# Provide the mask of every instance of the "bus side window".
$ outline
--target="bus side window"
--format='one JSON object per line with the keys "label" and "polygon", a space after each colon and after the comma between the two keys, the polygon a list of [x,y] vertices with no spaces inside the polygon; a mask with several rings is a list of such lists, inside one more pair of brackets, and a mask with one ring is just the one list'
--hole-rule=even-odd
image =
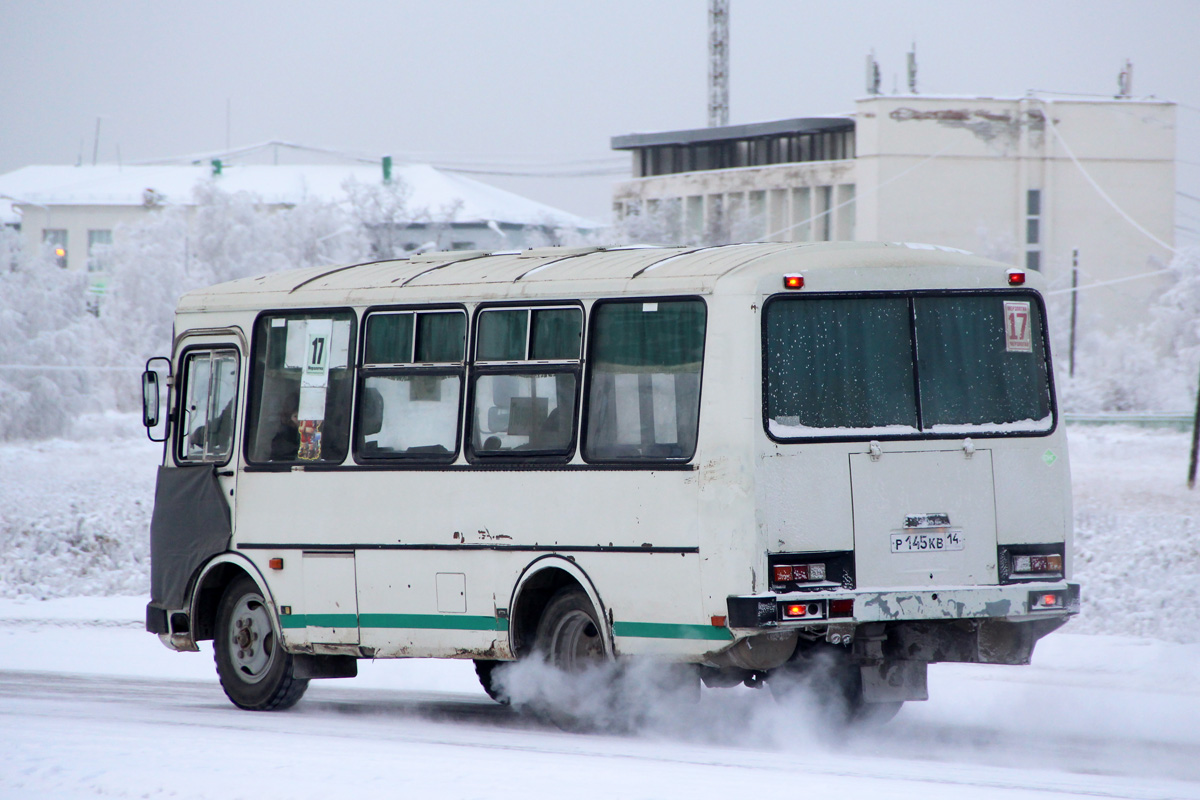
{"label": "bus side window", "polygon": [[589,461],[662,460],[689,460],[694,453],[697,439],[700,387],[707,308],[700,299],[655,301],[603,301],[593,308],[590,344],[586,434],[583,447],[584,458]]}
{"label": "bus side window", "polygon": [[355,454],[360,459],[411,459],[449,463],[457,454],[466,345],[467,316],[460,308],[371,312],[367,317],[363,364],[358,402]]}
{"label": "bus side window", "polygon": [[262,314],[256,322],[252,348],[252,362],[246,442],[247,459],[254,463],[341,463],[349,451],[350,410],[353,385],[354,315],[349,311]]}
{"label": "bus side window", "polygon": [[480,461],[497,457],[545,457],[560,461],[569,457],[573,449],[582,344],[583,312],[578,306],[485,308],[478,314],[472,392],[470,456]]}
{"label": "bus side window", "polygon": [[176,453],[178,462],[227,462],[232,451],[238,380],[238,353],[231,349],[215,350],[191,351],[186,355],[183,368],[183,397]]}

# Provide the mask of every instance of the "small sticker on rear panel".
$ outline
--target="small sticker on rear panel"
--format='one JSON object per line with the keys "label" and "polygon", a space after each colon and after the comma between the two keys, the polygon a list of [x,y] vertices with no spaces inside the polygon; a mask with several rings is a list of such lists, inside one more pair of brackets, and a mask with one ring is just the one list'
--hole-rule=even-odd
{"label": "small sticker on rear panel", "polygon": [[1032,353],[1031,303],[1027,301],[1004,301],[1004,311],[1006,342],[1006,351],[1011,352],[1021,352]]}

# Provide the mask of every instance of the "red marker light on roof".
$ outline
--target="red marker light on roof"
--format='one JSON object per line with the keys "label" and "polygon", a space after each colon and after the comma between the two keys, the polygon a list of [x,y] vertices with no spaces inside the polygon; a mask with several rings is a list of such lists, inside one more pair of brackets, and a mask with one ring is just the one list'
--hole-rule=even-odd
{"label": "red marker light on roof", "polygon": [[1024,271],[1016,269],[1010,269],[1007,274],[1009,285],[1014,286],[1024,285],[1026,279],[1026,275]]}
{"label": "red marker light on roof", "polygon": [[799,274],[789,274],[784,276],[783,281],[784,288],[794,290],[803,288],[805,283],[803,275]]}

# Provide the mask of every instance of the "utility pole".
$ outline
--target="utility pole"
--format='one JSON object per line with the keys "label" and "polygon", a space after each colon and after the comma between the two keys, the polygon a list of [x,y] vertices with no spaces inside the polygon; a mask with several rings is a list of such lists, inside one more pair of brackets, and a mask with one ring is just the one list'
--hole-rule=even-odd
{"label": "utility pole", "polygon": [[708,104],[708,127],[728,126],[729,118],[729,0],[709,0],[709,81]]}
{"label": "utility pole", "polygon": [[1076,337],[1077,308],[1078,300],[1078,272],[1079,250],[1073,249],[1072,276],[1071,309],[1070,338],[1069,369],[1070,378],[1074,376],[1075,372]]}
{"label": "utility pole", "polygon": [[1197,475],[1197,470],[1198,450],[1200,450],[1200,386],[1198,384],[1196,411],[1193,421],[1192,440],[1187,484],[1189,489],[1194,489]]}
{"label": "utility pole", "polygon": [[92,165],[94,166],[97,164],[98,156],[98,146],[101,124],[101,118],[99,115],[96,120],[96,124],[94,137],[94,141]]}

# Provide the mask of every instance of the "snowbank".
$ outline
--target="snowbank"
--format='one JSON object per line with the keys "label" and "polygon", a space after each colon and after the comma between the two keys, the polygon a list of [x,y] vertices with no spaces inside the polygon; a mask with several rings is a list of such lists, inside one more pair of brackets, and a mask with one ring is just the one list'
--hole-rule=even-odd
{"label": "snowbank", "polygon": [[[1083,613],[1066,629],[1073,633],[1126,635],[1186,643],[1200,643],[1200,493],[1185,488],[1189,435],[1177,431],[1082,426],[1069,428],[1075,500],[1075,576],[1083,585]],[[35,600],[77,596],[148,595],[149,571],[148,533],[156,470],[162,447],[146,440],[136,416],[112,415],[88,420],[76,439],[0,446],[0,579],[0,598]]]}

